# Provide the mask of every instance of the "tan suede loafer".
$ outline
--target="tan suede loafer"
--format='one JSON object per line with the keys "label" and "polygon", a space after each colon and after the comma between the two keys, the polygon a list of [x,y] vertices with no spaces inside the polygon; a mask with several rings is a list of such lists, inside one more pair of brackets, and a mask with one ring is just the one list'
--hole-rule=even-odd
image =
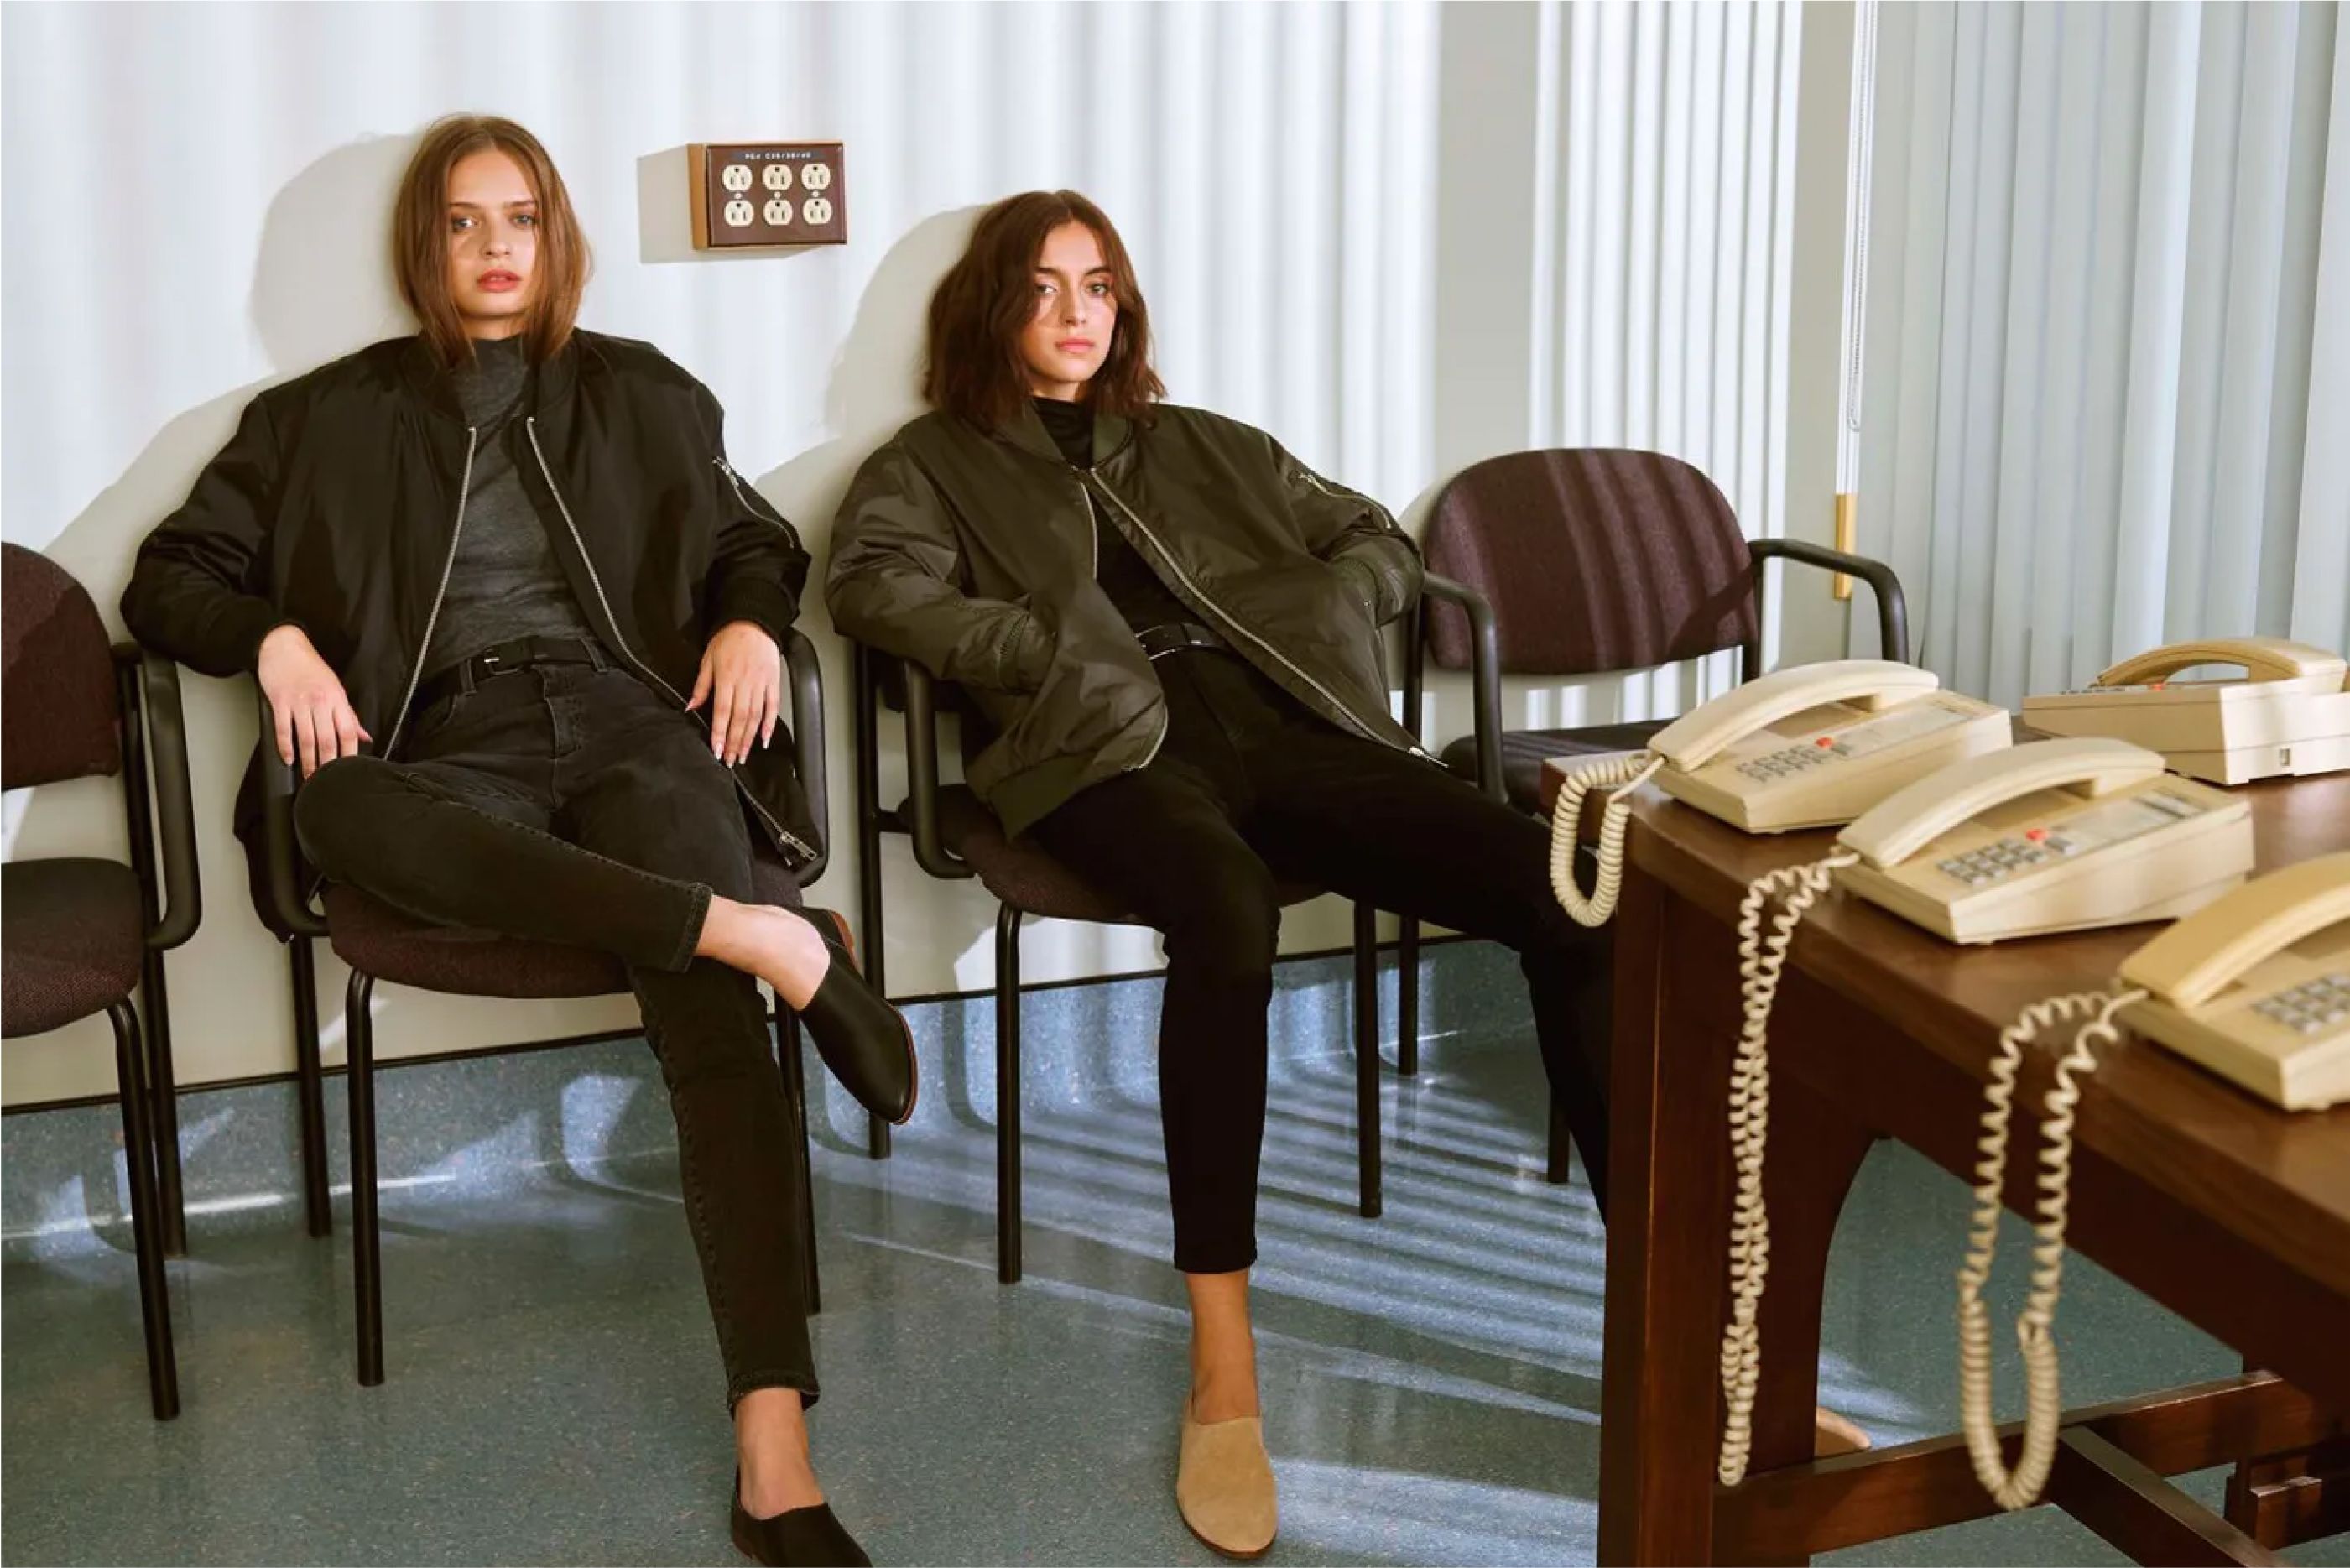
{"label": "tan suede loafer", "polygon": [[1187,1397],[1182,1425],[1176,1492],[1179,1509],[1188,1528],[1207,1546],[1231,1558],[1252,1559],[1262,1556],[1273,1543],[1278,1526],[1274,1476],[1263,1440],[1261,1417],[1250,1417],[1203,1424],[1194,1421]]}

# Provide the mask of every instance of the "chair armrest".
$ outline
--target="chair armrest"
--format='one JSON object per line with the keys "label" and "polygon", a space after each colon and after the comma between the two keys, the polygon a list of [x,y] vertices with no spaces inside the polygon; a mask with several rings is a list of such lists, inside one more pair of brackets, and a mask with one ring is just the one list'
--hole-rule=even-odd
{"label": "chair armrest", "polygon": [[297,937],[318,938],[328,936],[328,923],[311,909],[296,882],[296,847],[293,816],[294,798],[300,781],[296,765],[282,761],[276,745],[276,727],[273,708],[256,683],[265,858],[272,912],[283,929]]}
{"label": "chair armrest", "polygon": [[815,883],[829,864],[830,829],[824,677],[816,648],[797,627],[787,629],[783,653],[785,680],[790,694],[794,759],[816,831],[816,858],[796,873],[802,887]]}
{"label": "chair armrest", "polygon": [[[1490,798],[1507,804],[1501,757],[1500,678],[1497,623],[1491,604],[1477,589],[1430,572],[1423,576],[1422,597],[1442,599],[1460,606],[1469,618],[1471,634],[1471,669],[1473,727],[1478,762],[1478,785]],[[1424,670],[1425,639],[1416,639],[1407,656]],[[1409,715],[1417,731],[1417,712]]]}
{"label": "chair armrest", "polygon": [[[192,936],[202,919],[201,876],[194,837],[190,767],[177,664],[127,642],[113,650],[122,675],[126,723],[141,727],[139,750],[145,765],[125,780],[129,789],[145,789],[151,777],[155,836],[160,840],[161,881],[168,901],[145,939],[150,950],[164,951],[182,944]],[[133,810],[134,831],[147,821],[144,811]]]}
{"label": "chair armrest", "polygon": [[1807,542],[1784,539],[1758,539],[1748,542],[1758,596],[1768,559],[1781,558],[1851,576],[1869,584],[1878,609],[1881,656],[1902,663],[1911,662],[1904,597],[1896,573],[1883,562]]}
{"label": "chair armrest", "polygon": [[911,834],[917,863],[930,875],[944,879],[965,879],[974,875],[971,868],[943,847],[938,808],[939,785],[937,683],[926,670],[910,659],[900,661],[905,689],[905,730]]}

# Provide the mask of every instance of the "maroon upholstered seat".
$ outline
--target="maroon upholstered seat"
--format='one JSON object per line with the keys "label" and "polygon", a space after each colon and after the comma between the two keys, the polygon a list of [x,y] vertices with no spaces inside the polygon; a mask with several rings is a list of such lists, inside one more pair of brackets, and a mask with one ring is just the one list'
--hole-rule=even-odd
{"label": "maroon upholstered seat", "polygon": [[[1530,803],[1540,799],[1542,764],[1549,758],[1572,755],[1591,755],[1645,748],[1649,739],[1670,721],[1657,721],[1586,728],[1503,732],[1500,740],[1504,784],[1511,802]],[[1463,778],[1474,780],[1477,773],[1477,737],[1472,733],[1458,738],[1444,748],[1440,756],[1445,765]]]}
{"label": "maroon upholstered seat", "polygon": [[[116,654],[91,597],[66,569],[37,553],[8,544],[0,547],[0,785],[11,790],[100,775],[121,777],[133,864],[82,857],[17,860],[0,867],[0,1036],[40,1034],[102,1012],[112,1026],[152,1412],[161,1420],[180,1409],[163,1252],[182,1248],[179,1156],[162,955],[193,932],[201,907],[176,670],[164,661]],[[144,1032],[130,998],[144,983],[148,1019]],[[159,917],[163,893],[155,851],[159,838],[171,903]]]}
{"label": "maroon upholstered seat", "polygon": [[[1491,602],[1497,622],[1503,671],[1560,678],[1648,668],[1752,642],[1757,634],[1750,547],[1725,497],[1700,469],[1661,453],[1617,449],[1555,449],[1509,453],[1471,465],[1447,483],[1432,508],[1424,545],[1428,570],[1474,587]],[[1439,666],[1460,670],[1470,663],[1470,632],[1465,616],[1452,604],[1436,603],[1429,607],[1429,649]]]}
{"label": "maroon upholstered seat", "polygon": [[[442,926],[421,921],[348,886],[329,883],[323,895],[334,951],[352,968],[381,981],[448,994],[529,998],[574,998],[623,993],[630,990],[622,963],[608,952]],[[754,862],[754,885],[760,902],[796,909],[804,903],[798,885],[780,864],[763,857]]]}
{"label": "maroon upholstered seat", "polygon": [[104,859],[55,858],[12,863],[0,869],[0,947],[5,947],[5,969],[0,969],[0,990],[5,990],[0,1033],[11,1037],[46,1033],[111,1007],[126,1000],[140,981],[145,927],[139,881],[130,867]]}
{"label": "maroon upholstered seat", "polygon": [[[1037,846],[1006,837],[997,818],[967,785],[952,785],[940,789],[938,799],[941,836],[946,849],[970,865],[984,887],[1000,900],[1029,916],[1113,924],[1139,923],[1138,916],[1102,894]],[[1275,889],[1284,906],[1319,897],[1324,890],[1307,885],[1284,882]]]}

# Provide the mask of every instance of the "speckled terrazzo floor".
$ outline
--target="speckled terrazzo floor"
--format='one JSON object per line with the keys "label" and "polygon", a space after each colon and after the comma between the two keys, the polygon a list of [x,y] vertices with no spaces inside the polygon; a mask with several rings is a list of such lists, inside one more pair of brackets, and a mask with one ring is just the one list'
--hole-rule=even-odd
{"label": "speckled terrazzo floor", "polygon": [[[363,1391],[350,1380],[348,1235],[310,1242],[284,1191],[284,1092],[262,1087],[187,1098],[193,1255],[172,1269],[185,1411],[169,1425],[146,1416],[131,1269],[115,1212],[111,1117],[98,1109],[7,1117],[2,1552],[9,1563],[724,1563],[729,1454],[712,1335],[681,1216],[659,1083],[640,1045],[622,1043],[404,1069],[383,1077],[389,1383]],[[825,1309],[816,1330],[826,1398],[815,1419],[821,1465],[839,1510],[880,1563],[1210,1563],[1171,1508],[1174,1422],[1186,1376],[1180,1288],[1170,1271],[1149,1049],[1158,987],[1147,981],[1037,992],[1028,1002],[1027,1281],[1007,1289],[993,1279],[990,1014],[983,1002],[917,1009],[929,1093],[888,1163],[863,1158],[860,1123],[836,1094],[816,1158]],[[1602,1244],[1586,1190],[1541,1181],[1539,1088],[1513,964],[1487,948],[1451,944],[1429,951],[1423,1076],[1389,1085],[1387,1217],[1356,1218],[1344,963],[1284,965],[1256,1289],[1269,1438],[1284,1490],[1279,1563],[1539,1563],[1594,1557]],[[1965,1193],[1905,1150],[1881,1148],[1864,1171],[1839,1236],[1826,1318],[1828,1397],[1890,1441],[1952,1428],[1948,1295]],[[2081,1402],[2230,1371],[2232,1356],[2089,1265],[2066,1277],[2067,1401]],[[1864,1563],[2105,1563],[2119,1559],[2082,1528],[2044,1510],[1837,1554]],[[2295,1552],[2309,1563],[2350,1563],[2350,1539]]]}

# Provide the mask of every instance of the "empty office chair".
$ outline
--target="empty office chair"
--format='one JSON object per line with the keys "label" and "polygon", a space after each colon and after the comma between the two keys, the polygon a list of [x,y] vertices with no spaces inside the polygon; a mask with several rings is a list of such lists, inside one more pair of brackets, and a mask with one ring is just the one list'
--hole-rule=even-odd
{"label": "empty office chair", "polygon": [[[1761,673],[1759,591],[1768,562],[1778,558],[1847,574],[1867,583],[1875,595],[1884,658],[1908,659],[1905,602],[1896,575],[1883,563],[1800,541],[1744,538],[1729,502],[1700,469],[1662,453],[1617,449],[1557,449],[1511,453],[1468,466],[1438,493],[1422,543],[1429,569],[1465,584],[1491,603],[1488,614],[1457,603],[1417,607],[1408,627],[1403,723],[1419,731],[1426,664],[1471,670],[1476,729],[1442,748],[1445,763],[1493,794],[1532,813],[1541,811],[1541,767],[1546,758],[1641,749],[1667,720],[1565,729],[1506,731],[1500,729],[1500,680],[1504,673],[1559,680],[1638,670],[1737,648],[1742,681]],[[1566,1179],[1565,1130],[1553,1109],[1549,1179]],[[1407,973],[1413,966],[1419,927],[1407,920],[1399,945]]]}
{"label": "empty office chair", "polygon": [[[362,1385],[379,1385],[384,1377],[371,1000],[378,981],[457,995],[560,998],[625,994],[630,991],[623,964],[611,955],[595,950],[431,926],[343,884],[326,884],[322,914],[313,909],[300,887],[293,817],[297,771],[263,745],[265,845],[273,924],[300,943],[323,937],[351,969],[346,1003],[358,1376]],[[795,876],[777,860],[763,857],[754,865],[754,882],[764,903],[803,909],[802,887],[820,876],[827,860],[827,791],[824,767],[825,727],[821,673],[812,644],[795,629],[785,647],[795,757],[818,831],[819,858]],[[312,1189],[313,1235],[326,1231],[316,1218],[327,1202],[316,1006],[299,1007],[307,965],[296,956],[298,1028],[307,1184]],[[798,1129],[802,1197],[810,1240],[807,1251],[809,1311],[819,1308],[804,1078],[796,1018],[777,1004],[779,1068]],[[275,733],[266,698],[260,702],[260,733]]]}
{"label": "empty office chair", "polygon": [[[0,870],[0,969],[5,973],[0,1034],[11,1038],[46,1033],[103,1011],[112,1026],[152,1411],[159,1420],[177,1416],[179,1400],[164,1261],[165,1205],[159,1186],[159,1122],[175,1128],[176,1116],[158,1116],[157,1101],[172,1093],[161,1024],[142,1034],[130,996],[147,979],[151,1024],[162,1017],[161,954],[192,935],[202,912],[177,668],[130,648],[110,649],[97,608],[70,574],[31,550],[2,545],[5,606],[4,784],[10,790],[94,775],[120,775],[124,786],[131,864],[81,857],[12,861]],[[149,758],[154,766],[152,818],[150,804]],[[171,1203],[179,1197],[174,1150]]]}

